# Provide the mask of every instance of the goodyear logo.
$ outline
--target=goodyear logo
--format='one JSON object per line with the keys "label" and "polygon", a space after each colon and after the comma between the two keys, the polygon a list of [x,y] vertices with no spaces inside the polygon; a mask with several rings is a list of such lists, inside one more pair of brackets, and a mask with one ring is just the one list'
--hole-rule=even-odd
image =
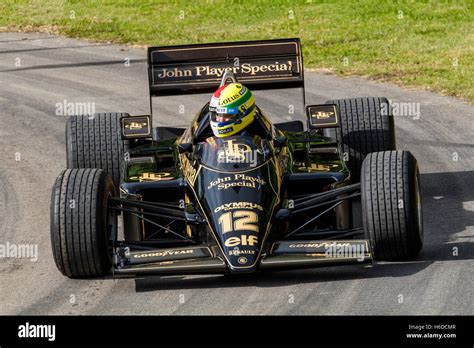
{"label": "goodyear logo", "polygon": [[154,252],[144,253],[137,254],[133,255],[133,258],[143,258],[156,257],[173,256],[178,255],[193,254],[195,250],[191,249],[188,249],[184,250],[167,250]]}
{"label": "goodyear logo", "polygon": [[323,242],[319,243],[302,243],[290,244],[289,247],[292,248],[324,248],[326,249],[335,245],[340,246],[349,246],[352,244],[350,243],[344,243],[326,242]]}

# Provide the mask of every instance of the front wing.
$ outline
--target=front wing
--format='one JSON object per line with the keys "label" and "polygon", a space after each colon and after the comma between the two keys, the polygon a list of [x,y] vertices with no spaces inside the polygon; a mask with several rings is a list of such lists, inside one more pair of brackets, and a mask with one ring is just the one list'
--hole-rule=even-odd
{"label": "front wing", "polygon": [[[363,229],[324,232],[326,237],[318,233],[310,234],[304,234],[304,239],[292,230],[283,240],[275,241],[265,249],[255,268],[247,272],[299,268],[304,268],[336,265],[372,263],[373,259],[369,241],[365,239],[349,239],[361,234]],[[157,243],[144,244],[136,243],[116,242],[114,250],[114,276],[153,274],[184,274],[225,273],[233,271],[215,245],[197,245],[190,240],[182,240],[181,246],[175,243],[172,247]],[[317,206],[328,205],[332,207],[347,199],[353,198],[359,194],[360,184],[353,184],[327,192],[310,196],[306,200],[299,202],[295,209],[307,209],[308,205]],[[186,221],[199,221],[200,217],[195,215],[191,216],[185,212],[161,207],[155,204],[112,198],[110,208],[126,211],[128,205],[151,210],[150,214],[171,214],[173,219],[182,219]]]}

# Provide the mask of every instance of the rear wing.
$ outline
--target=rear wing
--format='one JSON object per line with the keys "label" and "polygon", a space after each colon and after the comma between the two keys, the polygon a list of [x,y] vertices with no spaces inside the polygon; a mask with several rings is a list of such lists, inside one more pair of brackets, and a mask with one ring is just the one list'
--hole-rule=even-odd
{"label": "rear wing", "polygon": [[187,94],[213,92],[217,89],[223,75],[227,71],[232,71],[240,82],[252,89],[265,89],[302,87],[304,99],[304,75],[300,39],[287,39],[239,42],[160,47],[149,47],[148,52],[148,64],[150,99],[155,96]]}

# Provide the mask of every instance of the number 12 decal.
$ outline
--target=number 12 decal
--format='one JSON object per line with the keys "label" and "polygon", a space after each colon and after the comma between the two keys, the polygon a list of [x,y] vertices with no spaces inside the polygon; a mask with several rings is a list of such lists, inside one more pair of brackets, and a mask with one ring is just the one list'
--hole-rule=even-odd
{"label": "number 12 decal", "polygon": [[223,214],[219,217],[218,222],[222,227],[222,234],[227,233],[233,231],[243,230],[254,231],[258,233],[259,229],[258,224],[258,216],[256,212],[245,210],[237,210],[233,212],[228,212]]}

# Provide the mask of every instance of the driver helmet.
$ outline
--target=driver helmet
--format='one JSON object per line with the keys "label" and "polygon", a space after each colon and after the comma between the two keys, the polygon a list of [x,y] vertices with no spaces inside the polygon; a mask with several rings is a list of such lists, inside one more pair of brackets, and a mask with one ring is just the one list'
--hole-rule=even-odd
{"label": "driver helmet", "polygon": [[217,89],[212,96],[209,106],[210,116],[210,124],[215,137],[222,138],[230,136],[240,132],[245,129],[248,125],[252,123],[255,117],[256,107],[254,98],[250,90],[246,87],[239,83],[232,83],[221,86]]}

